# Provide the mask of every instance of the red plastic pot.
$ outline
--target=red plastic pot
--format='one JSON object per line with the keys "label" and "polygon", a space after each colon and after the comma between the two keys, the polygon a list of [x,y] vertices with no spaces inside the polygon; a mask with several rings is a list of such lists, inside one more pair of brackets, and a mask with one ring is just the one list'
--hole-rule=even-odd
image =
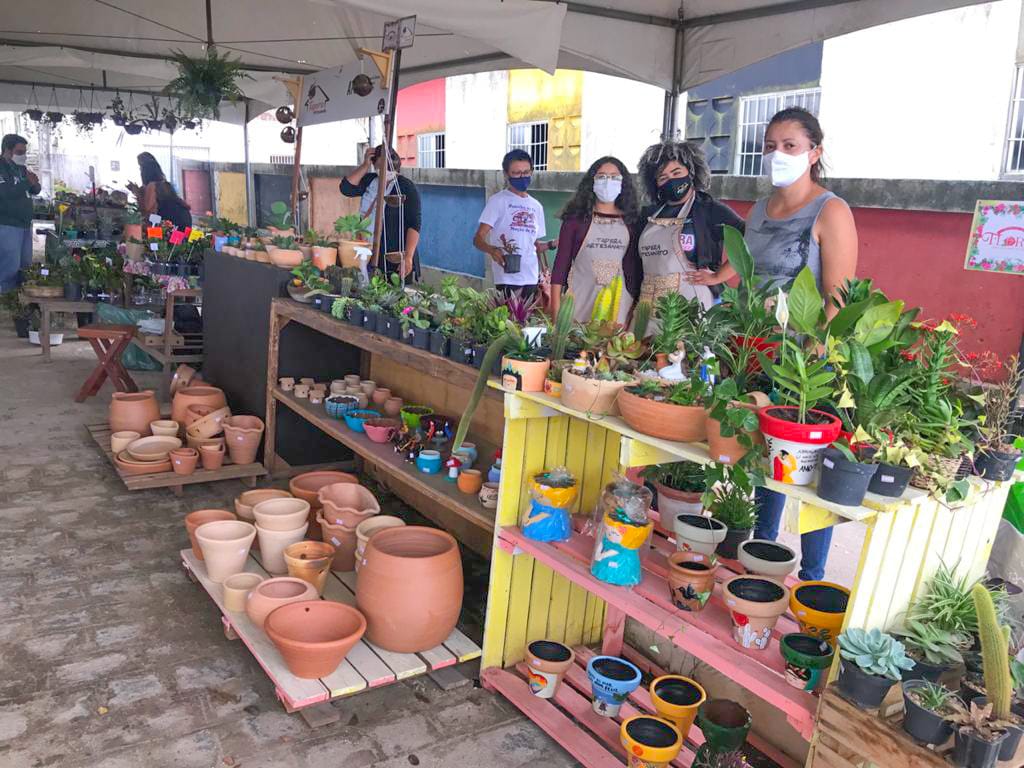
{"label": "red plastic pot", "polygon": [[[738,348],[753,348],[754,351],[765,353],[768,357],[773,358],[775,350],[779,347],[781,342],[773,341],[769,341],[762,337],[752,337],[736,335],[732,337],[733,344]],[[762,367],[758,358],[755,354],[748,362],[747,374],[755,374],[761,372]]]}
{"label": "red plastic pot", "polygon": [[808,410],[822,423],[804,424],[778,417],[782,413],[793,413],[798,410],[796,406],[780,406],[772,405],[759,410],[758,415],[760,427],[767,444],[772,478],[780,482],[798,485],[807,485],[814,479],[821,454],[827,446],[837,439],[842,423],[837,417],[819,410]]}

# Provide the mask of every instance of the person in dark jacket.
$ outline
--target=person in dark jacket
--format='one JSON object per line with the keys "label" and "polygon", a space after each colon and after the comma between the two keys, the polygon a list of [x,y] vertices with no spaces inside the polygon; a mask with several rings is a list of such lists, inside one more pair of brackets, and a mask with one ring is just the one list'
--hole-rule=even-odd
{"label": "person in dark jacket", "polygon": [[39,194],[41,188],[37,176],[26,168],[27,158],[27,139],[15,134],[7,134],[0,143],[0,292],[6,292],[17,288],[20,269],[29,266],[32,260],[32,196]]}
{"label": "person in dark jacket", "polygon": [[710,173],[702,151],[691,142],[665,141],[648,148],[639,161],[638,172],[648,198],[653,202],[641,211],[642,229],[636,241],[639,254],[639,299],[654,302],[662,295],[673,292],[699,300],[706,308],[713,303],[719,289],[690,283],[687,273],[701,270],[716,271],[723,261],[724,224],[743,230],[743,220],[727,206],[715,200],[708,192]]}
{"label": "person in dark jacket", "polygon": [[182,200],[173,187],[166,179],[160,165],[153,155],[145,151],[137,156],[142,182],[142,188],[130,183],[128,188],[136,194],[140,212],[143,216],[144,224],[148,224],[148,216],[155,213],[159,215],[163,221],[171,221],[176,228],[184,230],[192,225],[192,219],[188,204]]}
{"label": "person in dark jacket", "polygon": [[[402,253],[401,263],[392,263],[382,255],[376,265],[369,265],[371,272],[374,268],[385,273],[398,270],[403,277],[411,276],[418,280],[420,269],[417,251],[421,227],[421,207],[419,194],[414,182],[400,174],[402,160],[392,148],[389,153],[390,160],[387,175],[382,254]],[[362,163],[341,180],[340,191],[345,197],[360,197],[360,216],[370,218],[369,229],[373,232],[379,191],[378,174],[370,170],[378,162],[383,145],[367,149]],[[400,195],[402,199],[401,205],[386,198],[395,195]]]}

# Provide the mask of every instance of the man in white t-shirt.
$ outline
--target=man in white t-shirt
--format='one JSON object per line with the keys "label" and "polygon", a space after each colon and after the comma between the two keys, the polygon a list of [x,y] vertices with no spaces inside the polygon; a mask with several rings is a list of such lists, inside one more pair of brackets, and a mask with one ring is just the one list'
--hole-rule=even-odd
{"label": "man in white t-shirt", "polygon": [[532,172],[532,160],[528,153],[520,149],[513,149],[503,157],[502,168],[506,177],[507,187],[489,198],[479,220],[479,226],[474,238],[474,246],[489,256],[494,261],[493,270],[496,288],[507,294],[515,292],[526,298],[536,293],[540,272],[539,262],[543,259],[544,269],[547,269],[546,257],[542,256],[552,247],[551,243],[541,241],[546,234],[543,208],[537,200],[527,194]]}

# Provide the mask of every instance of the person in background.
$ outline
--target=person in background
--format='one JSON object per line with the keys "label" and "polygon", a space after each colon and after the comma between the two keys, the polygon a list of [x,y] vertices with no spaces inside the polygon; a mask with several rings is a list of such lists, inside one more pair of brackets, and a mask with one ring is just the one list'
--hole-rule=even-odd
{"label": "person in background", "polygon": [[[760,282],[787,290],[803,267],[809,267],[825,300],[826,315],[831,318],[838,309],[831,300],[846,280],[855,276],[858,256],[858,241],[855,223],[849,206],[823,186],[823,131],[816,117],[803,108],[791,107],[775,113],[766,129],[761,167],[773,185],[771,195],[755,203],[747,218],[745,238],[755,263],[755,273]],[[802,581],[823,579],[833,528],[828,527],[801,536],[802,559],[799,577]],[[756,493],[759,514],[753,537],[776,540],[786,496],[759,487]],[[715,272],[705,272],[690,276],[695,284],[710,285],[721,283],[736,274],[728,264]]]}
{"label": "person in background", "polygon": [[[615,157],[607,156],[596,160],[583,176],[574,195],[560,214],[562,221],[551,279],[551,316],[557,315],[563,290],[574,297],[574,319],[579,322],[588,323],[598,292],[618,276],[623,276],[625,285],[636,285],[637,250],[630,247],[639,219],[637,196],[632,176],[621,161]],[[615,322],[625,325],[635,297],[624,290]]]}
{"label": "person in background", "polygon": [[17,288],[20,269],[30,266],[32,259],[32,221],[33,207],[31,196],[39,194],[41,187],[37,176],[26,168],[27,158],[27,140],[16,134],[9,134],[4,136],[0,145],[0,292],[6,292]]}
{"label": "person in background", "polygon": [[689,299],[698,299],[706,309],[713,303],[718,292],[705,285],[692,282],[691,276],[702,270],[717,270],[723,262],[724,224],[743,229],[742,219],[731,209],[708,194],[710,172],[701,149],[690,142],[666,141],[647,148],[639,162],[638,171],[648,198],[654,202],[641,211],[642,230],[636,240],[639,256],[639,285],[630,287],[641,299],[654,303],[660,296],[676,292]]}
{"label": "person in background", "polygon": [[[535,297],[540,276],[540,262],[547,269],[546,253],[553,247],[553,243],[542,242],[546,233],[543,206],[527,193],[532,175],[532,159],[525,150],[515,149],[504,155],[502,169],[506,179],[506,187],[489,198],[479,220],[479,225],[473,241],[474,246],[492,259],[495,288],[507,295],[516,293],[525,298]],[[506,257],[510,255],[519,255],[519,271],[505,272]]]}
{"label": "person in background", "polygon": [[[421,205],[419,193],[414,183],[400,174],[401,160],[395,149],[389,149],[390,160],[385,188],[385,201],[382,255],[376,265],[370,265],[370,271],[378,270],[386,273],[397,269],[402,277],[419,278],[420,271],[418,249],[421,226]],[[340,187],[342,194],[347,197],[360,197],[360,216],[369,219],[369,230],[373,233],[379,193],[378,173],[370,171],[379,161],[383,145],[366,149],[362,163],[342,179]],[[383,254],[397,252],[403,253],[401,264],[390,264]],[[400,204],[387,197],[400,195],[402,199]]]}
{"label": "person in background", "polygon": [[127,187],[135,194],[138,201],[139,210],[143,217],[143,226],[149,226],[148,217],[154,213],[159,215],[163,221],[171,221],[176,228],[183,230],[192,226],[192,219],[188,204],[178,195],[174,188],[167,180],[157,160],[151,153],[144,152],[137,155],[142,183],[141,187],[130,182]]}

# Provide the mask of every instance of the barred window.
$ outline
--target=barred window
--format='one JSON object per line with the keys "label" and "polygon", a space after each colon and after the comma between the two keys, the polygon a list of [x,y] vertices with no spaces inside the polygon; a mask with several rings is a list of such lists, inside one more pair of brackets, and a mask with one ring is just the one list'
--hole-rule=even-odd
{"label": "barred window", "polygon": [[762,174],[762,157],[765,133],[768,124],[774,114],[785,108],[794,106],[801,107],[815,115],[819,112],[821,88],[810,88],[744,97],[740,99],[738,142],[735,169],[736,175],[757,176]]}

